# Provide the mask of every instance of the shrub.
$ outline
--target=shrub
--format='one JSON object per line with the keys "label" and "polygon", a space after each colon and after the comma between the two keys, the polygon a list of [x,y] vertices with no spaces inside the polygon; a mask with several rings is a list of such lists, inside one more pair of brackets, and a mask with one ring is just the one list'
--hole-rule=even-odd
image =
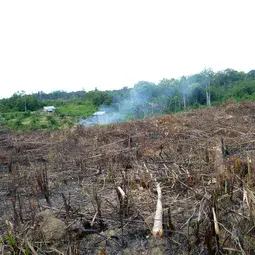
{"label": "shrub", "polygon": [[24,118],[25,117],[27,117],[31,116],[31,112],[29,111],[27,111],[23,113]]}

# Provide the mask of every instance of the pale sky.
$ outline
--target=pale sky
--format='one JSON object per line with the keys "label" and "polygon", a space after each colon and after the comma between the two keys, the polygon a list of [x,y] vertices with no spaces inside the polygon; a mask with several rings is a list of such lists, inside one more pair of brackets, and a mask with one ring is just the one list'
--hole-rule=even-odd
{"label": "pale sky", "polygon": [[231,68],[241,71],[248,71],[255,68],[255,36],[254,29],[255,21],[254,14],[255,0],[145,0],[76,0],[72,1],[58,0],[0,0],[0,98],[9,96],[18,91],[23,90],[27,93],[40,91],[49,92],[56,90],[75,91],[84,89],[88,92],[96,87],[101,90],[112,89],[117,89],[127,86],[132,87],[137,81],[144,80],[157,82],[164,78],[177,78],[181,76],[199,72],[206,67],[211,67],[215,71]]}

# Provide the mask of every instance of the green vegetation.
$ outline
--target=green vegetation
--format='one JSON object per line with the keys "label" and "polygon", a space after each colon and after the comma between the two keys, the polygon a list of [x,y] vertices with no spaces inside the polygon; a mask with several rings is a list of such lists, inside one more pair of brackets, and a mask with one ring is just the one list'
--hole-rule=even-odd
{"label": "green vegetation", "polygon": [[5,127],[7,127],[13,130],[20,130],[25,131],[29,130],[48,129],[58,129],[61,127],[70,127],[76,124],[72,117],[68,116],[61,117],[56,114],[57,115],[48,115],[47,113],[37,112],[32,112],[28,117],[24,114],[19,114],[18,112],[16,113],[7,113],[3,114],[1,120],[1,124]]}
{"label": "green vegetation", "polygon": [[66,115],[74,117],[82,117],[80,116],[86,117],[91,116],[97,109],[97,107],[91,102],[86,102],[86,101],[83,103],[79,101],[75,101],[61,106],[57,109],[57,113],[62,117]]}
{"label": "green vegetation", "polygon": [[[89,117],[96,111],[102,109],[108,112],[114,113],[114,121],[121,121],[127,119],[148,117],[157,114],[171,113],[186,110],[193,108],[199,108],[212,105],[216,105],[231,99],[236,101],[255,100],[255,69],[247,73],[241,72],[230,69],[214,73],[211,69],[205,69],[201,72],[190,76],[183,76],[178,79],[163,79],[157,84],[145,81],[138,82],[132,89],[125,87],[119,90],[109,91],[100,91],[96,89],[88,92],[82,91],[73,92],[57,91],[47,94],[42,91],[31,95],[26,95],[24,91],[15,93],[12,97],[0,100],[0,117],[1,125],[11,129],[18,130],[55,129],[62,127],[70,127],[79,122],[80,118]],[[42,108],[53,104],[57,109],[53,116],[42,112]]]}

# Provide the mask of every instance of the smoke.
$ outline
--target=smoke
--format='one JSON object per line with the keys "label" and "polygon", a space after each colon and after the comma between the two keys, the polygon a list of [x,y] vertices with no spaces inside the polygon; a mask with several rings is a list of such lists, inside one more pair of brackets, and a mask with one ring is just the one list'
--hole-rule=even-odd
{"label": "smoke", "polygon": [[117,96],[113,98],[113,103],[111,106],[101,105],[98,110],[105,113],[98,116],[94,116],[81,120],[81,125],[90,126],[97,124],[101,125],[125,121],[130,119],[143,118],[165,113],[167,111],[175,112],[188,109],[192,105],[206,104],[210,105],[210,98],[209,76],[211,75],[210,71],[206,70],[198,74],[186,77],[184,76],[179,79],[164,79],[157,84],[145,81],[138,82],[131,90],[127,89],[118,91]]}
{"label": "smoke", "polygon": [[155,114],[160,111],[164,110],[163,106],[157,103],[152,103],[151,101],[155,95],[155,83],[144,82],[138,82],[135,87],[130,90],[122,96],[114,97],[113,100],[113,104],[109,106],[105,105],[101,105],[98,110],[100,112],[104,112],[106,113],[99,116],[92,116],[81,120],[80,123],[88,127],[97,124],[101,125],[114,123],[128,121],[126,120],[137,118],[142,118],[151,116]]}

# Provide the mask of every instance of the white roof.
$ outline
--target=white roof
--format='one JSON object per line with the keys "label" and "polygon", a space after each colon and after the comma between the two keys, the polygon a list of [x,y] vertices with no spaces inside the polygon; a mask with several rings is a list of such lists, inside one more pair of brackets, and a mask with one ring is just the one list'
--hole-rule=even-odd
{"label": "white roof", "polygon": [[95,116],[100,116],[105,114],[105,111],[99,111],[97,112],[96,112],[92,115]]}
{"label": "white roof", "polygon": [[44,106],[44,110],[49,111],[55,110],[55,107],[53,106]]}

